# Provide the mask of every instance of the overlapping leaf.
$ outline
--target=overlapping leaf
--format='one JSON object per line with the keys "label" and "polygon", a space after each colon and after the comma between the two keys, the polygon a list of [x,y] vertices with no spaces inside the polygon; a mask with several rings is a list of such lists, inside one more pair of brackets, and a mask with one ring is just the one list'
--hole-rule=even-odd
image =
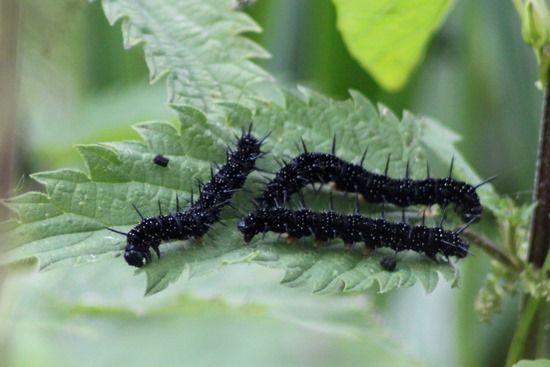
{"label": "overlapping leaf", "polygon": [[338,14],[338,27],[350,52],[359,62],[384,88],[393,91],[400,89],[404,86],[412,71],[421,61],[430,38],[445,18],[453,3],[452,0],[333,0]]}
{"label": "overlapping leaf", "polygon": [[244,13],[234,11],[235,1],[229,0],[165,0],[161,1],[139,0],[101,0],[107,17],[112,24],[121,19],[125,46],[129,48],[143,42],[152,82],[167,74],[167,79],[170,102],[179,105],[190,105],[209,113],[217,109],[217,102],[224,101],[236,102],[251,107],[256,99],[282,102],[281,94],[275,84],[272,76],[249,60],[256,58],[265,58],[270,55],[257,44],[239,34],[246,32],[258,32],[261,28]]}

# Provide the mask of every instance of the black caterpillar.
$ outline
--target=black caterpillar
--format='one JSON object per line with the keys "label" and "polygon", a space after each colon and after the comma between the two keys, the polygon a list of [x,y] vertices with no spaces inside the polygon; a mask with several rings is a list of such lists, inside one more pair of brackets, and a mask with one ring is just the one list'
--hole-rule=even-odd
{"label": "black caterpillar", "polygon": [[406,250],[412,250],[426,255],[436,261],[438,253],[446,258],[453,256],[461,259],[468,255],[469,244],[459,236],[473,221],[473,220],[456,231],[444,230],[441,226],[432,228],[421,225],[414,226],[404,223],[393,223],[383,219],[371,219],[358,214],[345,215],[336,213],[332,210],[318,213],[307,209],[294,210],[283,208],[260,208],[244,217],[238,225],[238,229],[244,236],[245,242],[250,242],[258,233],[272,232],[282,234],[287,234],[289,238],[296,239],[314,235],[317,246],[321,243],[334,239],[342,239],[346,248],[350,248],[355,243],[364,242],[367,249],[375,249],[379,247],[388,247],[398,252]]}
{"label": "black caterpillar", "polygon": [[449,177],[443,178],[430,178],[429,171],[426,179],[419,180],[409,179],[407,166],[406,178],[401,179],[391,178],[387,176],[389,156],[384,175],[376,174],[363,169],[363,164],[367,150],[363,155],[360,165],[350,163],[335,156],[335,145],[333,140],[332,154],[308,152],[302,140],[304,152],[283,165],[272,180],[266,185],[266,189],[256,200],[257,205],[264,208],[272,208],[287,202],[292,195],[308,184],[333,182],[336,190],[358,193],[369,203],[389,203],[402,207],[407,207],[413,205],[425,205],[430,206],[436,203],[445,208],[450,204],[454,204],[457,211],[464,222],[478,221],[482,213],[482,208],[476,190],[479,186],[491,181],[494,177],[490,178],[475,186],[451,178],[452,168],[452,162]]}
{"label": "black caterpillar", "polygon": [[134,207],[142,221],[127,233],[108,228],[112,231],[127,236],[127,243],[124,253],[124,258],[129,265],[140,267],[147,263],[151,260],[150,247],[160,257],[159,245],[162,241],[175,240],[184,240],[192,237],[199,238],[206,234],[212,224],[219,220],[221,209],[230,202],[233,193],[242,187],[249,173],[254,169],[256,160],[265,154],[260,149],[267,136],[260,140],[251,135],[249,127],[248,133],[244,131],[238,140],[234,151],[228,150],[227,155],[227,161],[214,176],[212,172],[210,181],[199,188],[200,195],[197,201],[191,201],[191,205],[187,210],[180,212],[179,203],[177,198],[177,213],[165,215],[161,212],[159,216],[146,218]]}

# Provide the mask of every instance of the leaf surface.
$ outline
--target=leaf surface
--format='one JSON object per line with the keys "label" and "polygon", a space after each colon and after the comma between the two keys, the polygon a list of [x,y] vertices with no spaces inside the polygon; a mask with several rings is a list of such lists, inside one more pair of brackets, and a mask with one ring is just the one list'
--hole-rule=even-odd
{"label": "leaf surface", "polygon": [[[452,147],[454,136],[437,132],[437,122],[416,117],[408,112],[401,121],[384,106],[376,107],[360,94],[353,92],[350,100],[334,101],[306,89],[286,94],[287,107],[264,103],[254,113],[239,105],[225,105],[227,117],[223,121],[211,122],[197,110],[186,108],[180,110],[183,122],[180,131],[170,123],[152,122],[135,126],[144,142],[132,141],[82,146],[78,148],[90,172],[62,170],[37,174],[33,177],[46,187],[46,194],[32,192],[9,200],[8,205],[18,213],[20,224],[8,231],[13,248],[5,254],[4,262],[13,263],[36,257],[41,268],[97,261],[104,256],[118,256],[125,245],[124,237],[107,231],[107,226],[127,231],[140,220],[129,203],[135,204],[147,216],[158,216],[158,200],[166,211],[175,209],[176,195],[188,200],[197,180],[208,180],[211,162],[224,163],[226,145],[232,135],[252,119],[255,123],[254,132],[259,136],[272,132],[265,147],[271,153],[257,164],[265,170],[278,169],[275,160],[289,158],[298,153],[297,144],[300,136],[307,142],[310,150],[329,151],[333,135],[337,136],[337,155],[351,161],[358,161],[367,144],[373,153],[367,156],[366,166],[377,173],[383,171],[387,155],[391,154],[390,176],[402,176],[408,159],[413,177],[424,177],[426,145],[438,134],[437,144]],[[161,245],[162,257],[138,271],[147,273],[147,294],[159,292],[178,279],[185,270],[189,276],[204,274],[234,263],[251,262],[284,269],[283,283],[293,287],[307,287],[315,292],[326,293],[364,291],[374,285],[381,293],[420,282],[427,291],[432,291],[441,275],[452,284],[456,283],[456,268],[448,264],[437,263],[412,253],[400,253],[398,271],[390,273],[382,270],[379,261],[388,253],[380,250],[370,257],[363,257],[358,250],[346,254],[337,241],[322,250],[313,250],[310,239],[304,239],[291,248],[274,235],[257,236],[249,247],[245,247],[235,227],[240,214],[229,208],[222,213],[229,226],[216,225],[202,244],[195,241],[177,241]],[[245,211],[251,209],[248,199],[262,189],[261,173],[254,173],[248,178],[247,187],[253,194],[243,192],[236,194],[235,205]],[[328,208],[327,189],[315,195],[312,189],[306,189],[308,205],[319,210]],[[351,210],[354,201],[342,194],[336,194],[338,210]],[[151,161],[158,152],[170,158],[168,168],[158,167]],[[476,177],[459,158],[456,173],[472,179]],[[388,219],[400,220],[400,212],[390,213]],[[483,197],[494,195],[489,187]],[[128,266],[120,258],[120,267]]]}
{"label": "leaf surface", "polygon": [[156,0],[102,0],[104,11],[111,25],[121,20],[125,47],[129,48],[144,43],[145,58],[150,71],[150,80],[155,81],[166,75],[168,87],[169,101],[176,105],[190,105],[209,113],[216,111],[218,102],[223,101],[238,102],[251,108],[256,100],[284,102],[272,76],[250,60],[269,57],[269,53],[254,42],[240,35],[246,32],[260,32],[260,27],[244,13],[234,10],[235,0]]}
{"label": "leaf surface", "polygon": [[337,25],[350,52],[381,86],[391,91],[399,90],[403,87],[412,72],[422,59],[429,40],[445,18],[454,2],[450,0],[333,0],[337,10]]}

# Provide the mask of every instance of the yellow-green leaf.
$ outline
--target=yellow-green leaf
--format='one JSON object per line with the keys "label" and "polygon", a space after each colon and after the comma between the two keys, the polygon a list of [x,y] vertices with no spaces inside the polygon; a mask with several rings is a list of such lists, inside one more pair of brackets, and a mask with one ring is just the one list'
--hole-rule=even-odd
{"label": "yellow-green leaf", "polygon": [[430,38],[445,18],[453,2],[452,0],[333,0],[337,10],[337,25],[350,52],[381,86],[390,91],[394,91],[403,87],[412,71],[421,60],[428,42]]}
{"label": "yellow-green leaf", "polygon": [[550,367],[550,360],[544,359],[538,359],[536,360],[524,360],[520,361],[516,364],[514,364],[514,367]]}

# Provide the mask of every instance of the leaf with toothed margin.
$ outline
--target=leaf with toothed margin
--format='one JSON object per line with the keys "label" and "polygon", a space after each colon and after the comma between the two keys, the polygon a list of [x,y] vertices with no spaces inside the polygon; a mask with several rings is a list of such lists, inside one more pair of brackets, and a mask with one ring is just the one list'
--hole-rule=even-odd
{"label": "leaf with toothed margin", "polygon": [[[3,264],[20,264],[36,260],[41,268],[97,261],[104,257],[120,255],[125,238],[105,230],[106,225],[121,230],[128,230],[140,220],[130,204],[135,204],[147,216],[158,215],[157,200],[166,211],[175,209],[176,196],[188,200],[197,180],[208,180],[211,162],[223,163],[227,145],[233,134],[253,120],[257,136],[273,132],[266,145],[271,154],[258,163],[269,172],[277,169],[276,161],[290,158],[299,152],[296,146],[301,136],[312,150],[329,151],[333,135],[338,139],[337,154],[343,158],[357,162],[366,146],[371,147],[367,162],[369,169],[380,172],[388,155],[393,156],[389,175],[402,176],[409,158],[413,177],[423,177],[426,156],[434,155],[432,161],[448,163],[452,154],[456,156],[456,176],[474,183],[478,178],[459,155],[454,154],[455,136],[436,122],[405,112],[401,120],[384,106],[375,106],[362,95],[352,91],[350,100],[335,101],[304,88],[282,93],[271,76],[249,60],[267,55],[260,47],[240,35],[246,31],[258,31],[257,25],[244,14],[228,10],[232,3],[228,0],[102,0],[104,11],[112,24],[121,18],[125,44],[129,47],[143,42],[152,81],[167,73],[170,99],[180,114],[181,127],[161,122],[151,122],[135,127],[143,140],[79,146],[87,171],[60,170],[33,175],[45,188],[45,193],[29,193],[6,201],[18,218],[5,226],[10,245],[1,260]],[[318,292],[361,291],[374,286],[383,292],[420,282],[428,291],[433,289],[441,275],[455,285],[456,269],[449,265],[432,263],[421,257],[401,254],[396,273],[380,272],[381,252],[364,259],[358,253],[346,254],[339,245],[313,252],[307,239],[293,249],[280,244],[269,234],[264,241],[257,237],[250,247],[244,247],[234,227],[240,214],[229,208],[222,213],[230,228],[216,224],[202,246],[194,241],[179,241],[161,246],[163,256],[137,272],[147,274],[147,293],[156,293],[177,280],[185,270],[189,276],[196,276],[233,263],[254,262],[287,270],[283,282],[291,286],[306,286]],[[307,189],[308,204],[314,208],[326,208],[327,196],[325,191],[314,195]],[[248,180],[246,188],[256,194],[260,190],[262,174],[256,171]],[[483,204],[499,201],[488,184],[480,191]],[[249,209],[250,194],[238,193],[234,205],[244,211]],[[152,164],[154,156],[160,153],[171,159],[167,168]],[[350,210],[353,205],[343,195],[337,196],[341,211]],[[126,266],[121,258],[119,266]]]}
{"label": "leaf with toothed margin", "polygon": [[[126,231],[138,223],[139,219],[130,204],[135,204],[146,216],[157,216],[159,199],[165,211],[175,210],[176,194],[184,203],[198,179],[209,180],[211,162],[224,163],[227,142],[253,119],[255,135],[260,136],[273,132],[263,148],[271,153],[257,163],[261,169],[277,170],[276,160],[287,159],[299,153],[296,145],[302,137],[310,150],[329,151],[335,134],[337,155],[344,159],[358,162],[366,145],[370,147],[366,162],[369,171],[382,172],[388,153],[392,156],[389,175],[402,176],[408,159],[413,177],[424,178],[425,157],[432,150],[446,147],[432,162],[449,163],[455,136],[441,128],[437,122],[405,113],[401,120],[383,105],[375,106],[358,92],[351,92],[351,99],[335,101],[306,89],[286,92],[286,107],[262,102],[254,112],[238,104],[223,103],[225,119],[210,121],[198,110],[188,107],[180,108],[182,126],[178,128],[168,123],[153,122],[137,125],[136,129],[144,140],[81,146],[80,151],[89,172],[62,170],[37,174],[32,176],[46,187],[46,193],[28,193],[7,201],[7,205],[16,213],[20,224],[8,230],[12,247],[2,259],[5,264],[36,258],[42,268],[96,261],[104,257],[120,255],[125,238],[107,231],[107,226]],[[294,246],[288,246],[269,233],[264,240],[258,235],[248,248],[244,246],[235,226],[241,214],[229,208],[221,212],[229,227],[215,225],[202,244],[194,240],[166,243],[161,246],[162,256],[136,272],[147,276],[147,294],[159,292],[185,274],[190,278],[236,263],[255,263],[286,270],[282,283],[292,287],[305,287],[319,293],[360,292],[372,287],[383,292],[420,283],[429,293],[442,277],[454,286],[457,281],[457,267],[448,264],[438,263],[412,253],[399,253],[397,271],[390,273],[383,271],[379,263],[386,252],[379,250],[370,257],[362,257],[359,250],[345,253],[337,241],[327,248],[316,251],[311,246],[311,239],[304,239]],[[246,213],[251,207],[248,199],[260,192],[263,173],[253,172],[245,186],[252,193],[240,192],[235,195],[235,206]],[[328,201],[327,190],[317,194],[308,188],[305,192],[308,205],[316,209],[326,209]],[[457,176],[474,182],[477,178],[460,156],[455,154]],[[336,192],[335,203],[339,211],[353,210],[354,201]],[[171,159],[167,168],[159,167],[152,162],[155,155],[160,153]],[[489,185],[481,192],[483,201],[496,196]],[[400,213],[387,211],[388,219],[399,220]],[[121,257],[120,266],[127,266]]]}
{"label": "leaf with toothed margin", "polygon": [[125,47],[129,48],[139,44],[144,44],[145,57],[150,73],[150,77],[153,82],[166,75],[170,102],[176,105],[190,105],[210,113],[218,110],[217,102],[230,101],[253,107],[256,100],[270,101],[284,104],[284,99],[272,76],[251,61],[251,59],[269,58],[269,53],[256,43],[242,36],[246,32],[260,32],[260,28],[247,14],[235,10],[235,0],[166,0],[160,1],[140,0],[101,0],[104,11],[111,25],[121,20]]}

